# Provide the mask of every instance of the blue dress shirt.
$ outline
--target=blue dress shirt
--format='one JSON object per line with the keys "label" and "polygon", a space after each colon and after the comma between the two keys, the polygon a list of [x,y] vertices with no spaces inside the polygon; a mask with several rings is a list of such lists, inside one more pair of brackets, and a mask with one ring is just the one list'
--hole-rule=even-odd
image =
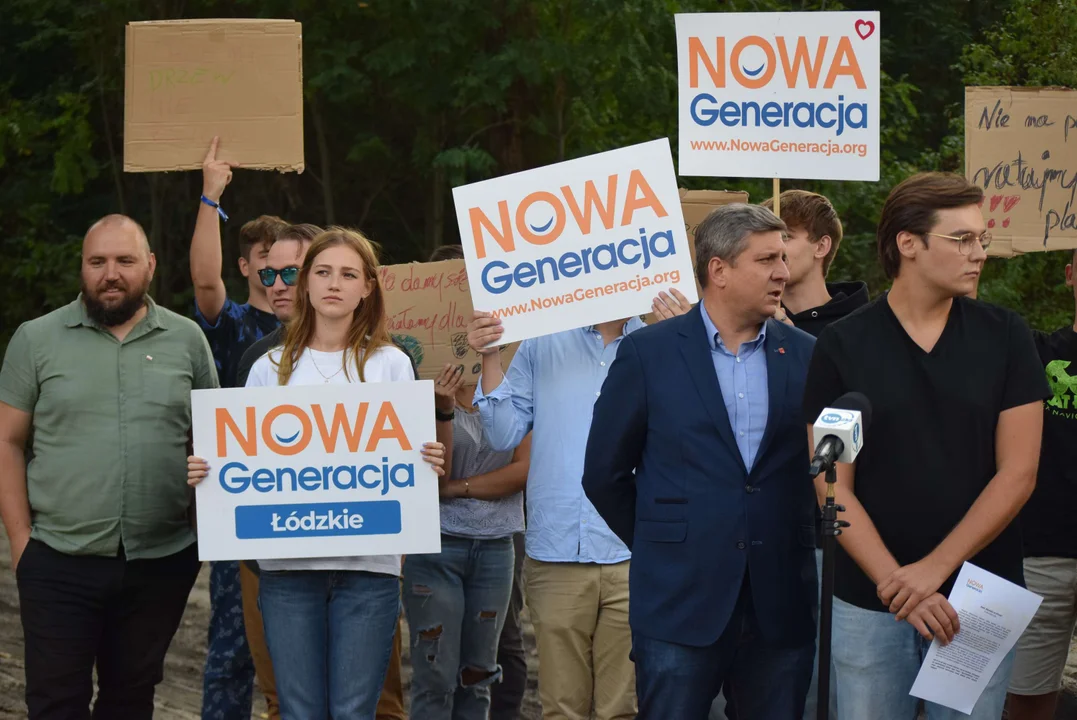
{"label": "blue dress shirt", "polygon": [[526,490],[527,515],[526,550],[528,557],[545,562],[615,563],[630,559],[630,551],[609,528],[586,497],[582,485],[585,450],[590,429],[594,401],[598,397],[622,338],[645,325],[637,316],[626,322],[622,335],[606,345],[595,327],[580,328],[522,341],[502,383],[486,396],[480,382],[474,397],[491,447],[499,450],[515,448],[533,428],[531,461]]}
{"label": "blue dress shirt", "polygon": [[709,342],[712,359],[729,420],[741,455],[747,470],[751,471],[757,456],[768,418],[769,404],[768,374],[765,349],[766,325],[764,321],[756,338],[749,342],[741,344],[736,355],[730,352],[723,342],[704,305],[701,313]]}

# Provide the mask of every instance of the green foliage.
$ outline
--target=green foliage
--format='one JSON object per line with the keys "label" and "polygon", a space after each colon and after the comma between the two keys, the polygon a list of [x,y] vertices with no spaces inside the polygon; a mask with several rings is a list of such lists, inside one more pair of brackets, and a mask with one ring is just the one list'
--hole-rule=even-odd
{"label": "green foliage", "polygon": [[[1016,0],[1003,20],[986,32],[983,41],[966,47],[959,64],[969,85],[1077,86],[1077,15],[1071,0]],[[1051,329],[1074,323],[1074,291],[1064,285],[1064,266],[1072,259],[1070,250],[1050,253],[1037,253],[1006,260],[989,260],[982,280],[980,298],[1019,310],[1035,328]],[[951,142],[957,146],[963,133],[961,126],[955,126]]]}
{"label": "green foliage", "polygon": [[[438,244],[457,241],[451,187],[663,136],[677,146],[675,11],[880,10],[883,58],[881,182],[785,182],[782,187],[804,187],[828,194],[844,219],[845,239],[831,279],[866,279],[874,294],[887,287],[875,257],[875,223],[889,188],[917,169],[961,169],[964,83],[1075,85],[1077,20],[1070,0],[967,0],[932,4],[907,0],[653,0],[374,0],[342,2],[315,0],[8,0],[4,10],[0,89],[0,249],[6,258],[0,290],[0,346],[19,322],[68,302],[78,290],[78,243],[87,226],[107,212],[127,212],[146,226],[158,257],[157,300],[188,313],[192,296],[186,256],[201,183],[197,173],[127,174],[122,173],[124,26],[128,21],[177,17],[291,17],[303,22],[307,171],[297,176],[239,170],[223,201],[234,220],[225,226],[227,268],[234,268],[238,226],[266,211],[297,221],[358,226],[381,244],[387,262],[422,259]],[[1038,255],[989,263],[981,295],[1023,311],[1034,325],[1051,327],[1068,321],[1073,299],[1061,283],[1063,259]],[[744,188],[758,201],[770,196],[769,180],[682,178],[685,187]],[[229,288],[242,291],[237,272],[229,271]]]}

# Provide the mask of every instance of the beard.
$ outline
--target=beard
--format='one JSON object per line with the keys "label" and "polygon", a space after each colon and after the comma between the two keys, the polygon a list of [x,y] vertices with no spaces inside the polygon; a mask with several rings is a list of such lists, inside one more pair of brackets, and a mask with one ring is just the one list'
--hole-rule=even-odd
{"label": "beard", "polygon": [[[131,319],[146,303],[146,293],[148,289],[148,280],[131,289],[124,281],[112,282],[104,282],[98,285],[96,291],[91,291],[83,278],[80,284],[88,316],[96,323],[107,328],[122,325]],[[122,294],[118,299],[105,301],[101,299],[101,295],[113,288],[120,290]]]}

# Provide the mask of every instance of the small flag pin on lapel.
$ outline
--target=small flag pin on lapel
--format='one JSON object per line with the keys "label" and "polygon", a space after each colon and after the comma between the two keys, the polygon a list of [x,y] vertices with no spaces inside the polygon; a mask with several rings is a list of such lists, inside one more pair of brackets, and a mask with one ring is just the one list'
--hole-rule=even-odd
{"label": "small flag pin on lapel", "polygon": [[779,347],[778,349],[778,353],[781,354],[785,354],[785,350],[783,347]]}

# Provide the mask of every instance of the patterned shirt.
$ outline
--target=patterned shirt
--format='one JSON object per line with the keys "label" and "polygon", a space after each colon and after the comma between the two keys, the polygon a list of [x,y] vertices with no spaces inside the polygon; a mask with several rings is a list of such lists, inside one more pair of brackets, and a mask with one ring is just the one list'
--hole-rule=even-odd
{"label": "patterned shirt", "polygon": [[[524,530],[523,496],[521,492],[510,496],[492,500],[469,498],[457,498],[441,501],[440,507],[442,533],[466,538],[491,539],[507,537]],[[451,475],[452,479],[466,479],[498,470],[511,463],[514,450],[495,451],[489,444],[483,431],[481,417],[478,412],[469,413],[457,407],[453,422],[453,449]]]}
{"label": "patterned shirt", "polygon": [[195,304],[195,318],[208,340],[214,358],[221,388],[237,387],[237,369],[244,352],[250,345],[278,327],[279,323],[275,315],[260,310],[247,303],[241,305],[228,298],[214,324],[209,323]]}

